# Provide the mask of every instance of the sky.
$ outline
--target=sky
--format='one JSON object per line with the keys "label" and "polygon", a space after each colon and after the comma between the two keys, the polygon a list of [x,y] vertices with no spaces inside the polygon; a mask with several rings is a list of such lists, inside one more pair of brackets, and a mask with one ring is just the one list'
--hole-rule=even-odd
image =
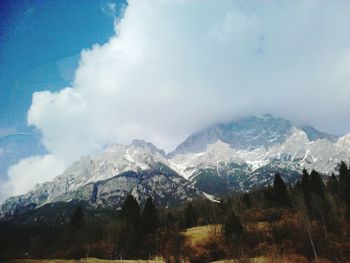
{"label": "sky", "polygon": [[55,1],[33,0],[1,0],[0,7],[0,107],[0,127],[16,126],[20,127],[26,125],[27,111],[31,104],[32,93],[41,90],[48,90],[53,91],[61,89],[64,85],[68,85],[74,76],[74,72],[77,67],[81,50],[89,47],[96,43],[105,43],[112,36],[114,31],[113,27],[115,16],[119,14],[118,10],[110,10],[108,4],[112,5],[114,1],[85,1],[79,0],[75,1],[63,0],[59,2]]}
{"label": "sky", "polygon": [[41,141],[48,151],[45,155],[28,156],[9,168],[3,187],[3,196],[25,193],[37,182],[43,182],[62,172],[69,164],[82,156],[98,154],[110,143],[128,143],[135,138],[144,139],[167,151],[171,150],[190,134],[214,123],[233,120],[238,117],[268,113],[286,118],[297,124],[310,124],[323,131],[338,134],[350,133],[350,2],[345,0],[331,1],[311,0],[283,1],[267,1],[157,0],[143,1],[129,0],[128,4],[109,1],[51,1],[22,1],[2,7],[1,13],[6,13],[1,23],[0,62],[0,124],[3,130],[9,127],[29,126],[39,132]]}

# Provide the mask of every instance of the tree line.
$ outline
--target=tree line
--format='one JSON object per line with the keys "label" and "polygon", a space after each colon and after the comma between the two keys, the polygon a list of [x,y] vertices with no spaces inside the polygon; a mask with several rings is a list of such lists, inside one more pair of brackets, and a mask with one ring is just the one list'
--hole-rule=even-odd
{"label": "tree line", "polygon": [[[248,192],[233,191],[221,197],[221,201],[217,203],[204,198],[199,198],[178,207],[167,208],[157,207],[150,196],[141,207],[133,195],[127,195],[119,211],[109,217],[103,215],[92,218],[88,217],[83,206],[77,206],[66,224],[48,227],[42,226],[24,226],[16,230],[0,226],[2,233],[0,237],[0,258],[76,258],[93,257],[111,259],[151,259],[157,256],[163,257],[166,262],[209,262],[220,259],[233,258],[244,261],[252,257],[262,256],[285,255],[299,262],[317,261],[342,262],[350,259],[350,169],[343,161],[338,168],[338,175],[323,177],[317,172],[304,170],[296,184],[286,185],[281,174],[276,174],[272,185],[264,188],[255,189]],[[193,246],[186,240],[185,230],[196,226],[209,226],[212,230],[209,237],[199,245]]]}

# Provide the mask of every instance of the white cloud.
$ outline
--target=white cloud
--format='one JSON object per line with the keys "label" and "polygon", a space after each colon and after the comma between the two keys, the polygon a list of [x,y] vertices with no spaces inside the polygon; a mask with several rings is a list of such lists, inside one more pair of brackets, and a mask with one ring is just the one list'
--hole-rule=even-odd
{"label": "white cloud", "polygon": [[7,192],[11,192],[12,195],[18,195],[23,194],[27,192],[34,187],[36,183],[42,183],[48,181],[52,179],[57,175],[63,172],[65,166],[65,162],[52,155],[46,155],[44,156],[35,156],[21,160],[20,162],[10,168],[8,173],[9,177],[9,181],[3,185],[1,190]]}
{"label": "white cloud", "polygon": [[349,66],[350,37],[348,33],[350,25],[350,3],[346,1],[282,1],[277,3],[272,1],[213,1],[209,0],[181,1],[160,0],[146,1],[131,0],[122,19],[116,23],[116,33],[106,44],[82,51],[80,63],[71,87],[67,87],[56,93],[45,91],[35,93],[28,115],[28,123],[41,131],[45,145],[54,157],[69,163],[83,155],[99,152],[105,145],[113,142],[128,143],[134,138],[146,139],[169,151],[190,133],[213,123],[232,119],[243,115],[269,113],[279,115],[301,123],[310,123],[329,131],[340,132],[350,128],[348,121],[350,114]]}

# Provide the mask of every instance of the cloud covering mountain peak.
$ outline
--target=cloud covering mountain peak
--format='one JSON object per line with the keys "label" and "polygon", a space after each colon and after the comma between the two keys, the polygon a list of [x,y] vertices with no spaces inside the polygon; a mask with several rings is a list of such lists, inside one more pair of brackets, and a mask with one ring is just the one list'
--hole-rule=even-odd
{"label": "cloud covering mountain peak", "polygon": [[[43,143],[54,158],[67,165],[83,155],[100,153],[108,144],[115,142],[128,144],[134,138],[142,138],[168,151],[172,149],[189,134],[215,123],[235,119],[246,115],[270,112],[299,123],[310,123],[324,130],[342,132],[350,129],[348,124],[350,91],[347,85],[350,79],[350,38],[347,34],[350,22],[350,4],[346,2],[303,1],[276,3],[229,1],[214,2],[209,0],[199,1],[136,1],[130,0],[122,18],[115,21],[115,34],[108,42],[82,51],[79,65],[72,85],[57,92],[43,91],[34,93],[32,103],[28,113],[28,123],[41,131]],[[48,158],[29,160],[35,165],[39,165]],[[60,170],[53,162],[50,169]]]}

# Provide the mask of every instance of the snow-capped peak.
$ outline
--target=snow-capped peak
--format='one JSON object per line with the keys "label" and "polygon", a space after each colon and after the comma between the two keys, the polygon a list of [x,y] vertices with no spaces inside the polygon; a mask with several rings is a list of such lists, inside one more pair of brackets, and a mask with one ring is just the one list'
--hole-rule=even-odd
{"label": "snow-capped peak", "polygon": [[[135,172],[152,169],[160,163],[162,163],[169,166],[169,162],[166,157],[164,151],[157,149],[153,144],[139,140],[135,140],[129,145],[113,144],[106,148],[102,154],[94,157],[86,156],[70,165],[62,174],[54,178],[52,182],[37,185],[32,191],[36,191],[44,189],[48,194],[47,202],[49,202],[66,193],[71,192],[81,187],[90,183],[105,180],[113,177],[124,172],[131,171]],[[48,189],[46,189],[46,185],[50,185]]]}
{"label": "snow-capped peak", "polygon": [[[62,174],[55,177],[53,181],[38,185],[29,193],[24,196],[29,203],[41,203],[44,197],[45,202],[52,202],[65,195],[69,195],[78,189],[86,189],[92,193],[96,190],[88,188],[109,182],[111,178],[116,178],[110,186],[103,187],[103,194],[110,195],[117,188],[123,193],[130,190],[129,184],[135,185],[137,181],[136,176],[153,172],[152,180],[147,176],[143,183],[152,185],[152,188],[134,188],[134,191],[154,191],[160,184],[159,179],[171,184],[164,186],[167,192],[170,188],[176,192],[182,185],[186,185],[186,191],[179,192],[190,193],[194,188],[212,195],[212,189],[202,189],[197,184],[201,174],[206,186],[208,178],[214,181],[216,186],[247,190],[256,186],[269,184],[274,173],[278,172],[287,176],[291,182],[295,181],[302,169],[313,169],[326,175],[334,172],[341,161],[350,162],[350,133],[340,138],[320,132],[310,126],[299,128],[295,127],[289,121],[269,115],[259,117],[249,117],[233,123],[215,125],[205,130],[190,136],[169,155],[152,144],[142,140],[134,140],[130,145],[115,144],[111,145],[100,155],[93,157],[84,157],[74,163]],[[16,202],[21,203],[21,196],[9,202],[12,208],[16,208]],[[186,179],[176,175],[174,171]],[[129,177],[127,172],[133,175]]]}
{"label": "snow-capped peak", "polygon": [[314,141],[310,141],[306,132],[293,126],[289,132],[289,136],[282,142],[256,148],[253,149],[249,148],[244,149],[236,148],[229,144],[218,140],[214,143],[208,144],[205,150],[199,153],[176,154],[172,159],[172,163],[177,167],[181,167],[181,174],[185,174],[185,178],[189,178],[198,171],[202,169],[207,169],[218,170],[218,167],[229,166],[232,164],[243,164],[247,165],[250,172],[254,172],[258,169],[268,165],[274,167],[284,169],[288,169],[299,172],[305,168],[309,170],[314,169],[325,174],[330,174],[337,166],[341,160],[350,161],[350,154],[349,150],[350,140],[350,135],[343,136],[335,143],[326,139],[318,139]]}
{"label": "snow-capped peak", "polygon": [[350,151],[350,133],[346,134],[344,136],[340,137],[336,143],[337,146],[347,151]]}

